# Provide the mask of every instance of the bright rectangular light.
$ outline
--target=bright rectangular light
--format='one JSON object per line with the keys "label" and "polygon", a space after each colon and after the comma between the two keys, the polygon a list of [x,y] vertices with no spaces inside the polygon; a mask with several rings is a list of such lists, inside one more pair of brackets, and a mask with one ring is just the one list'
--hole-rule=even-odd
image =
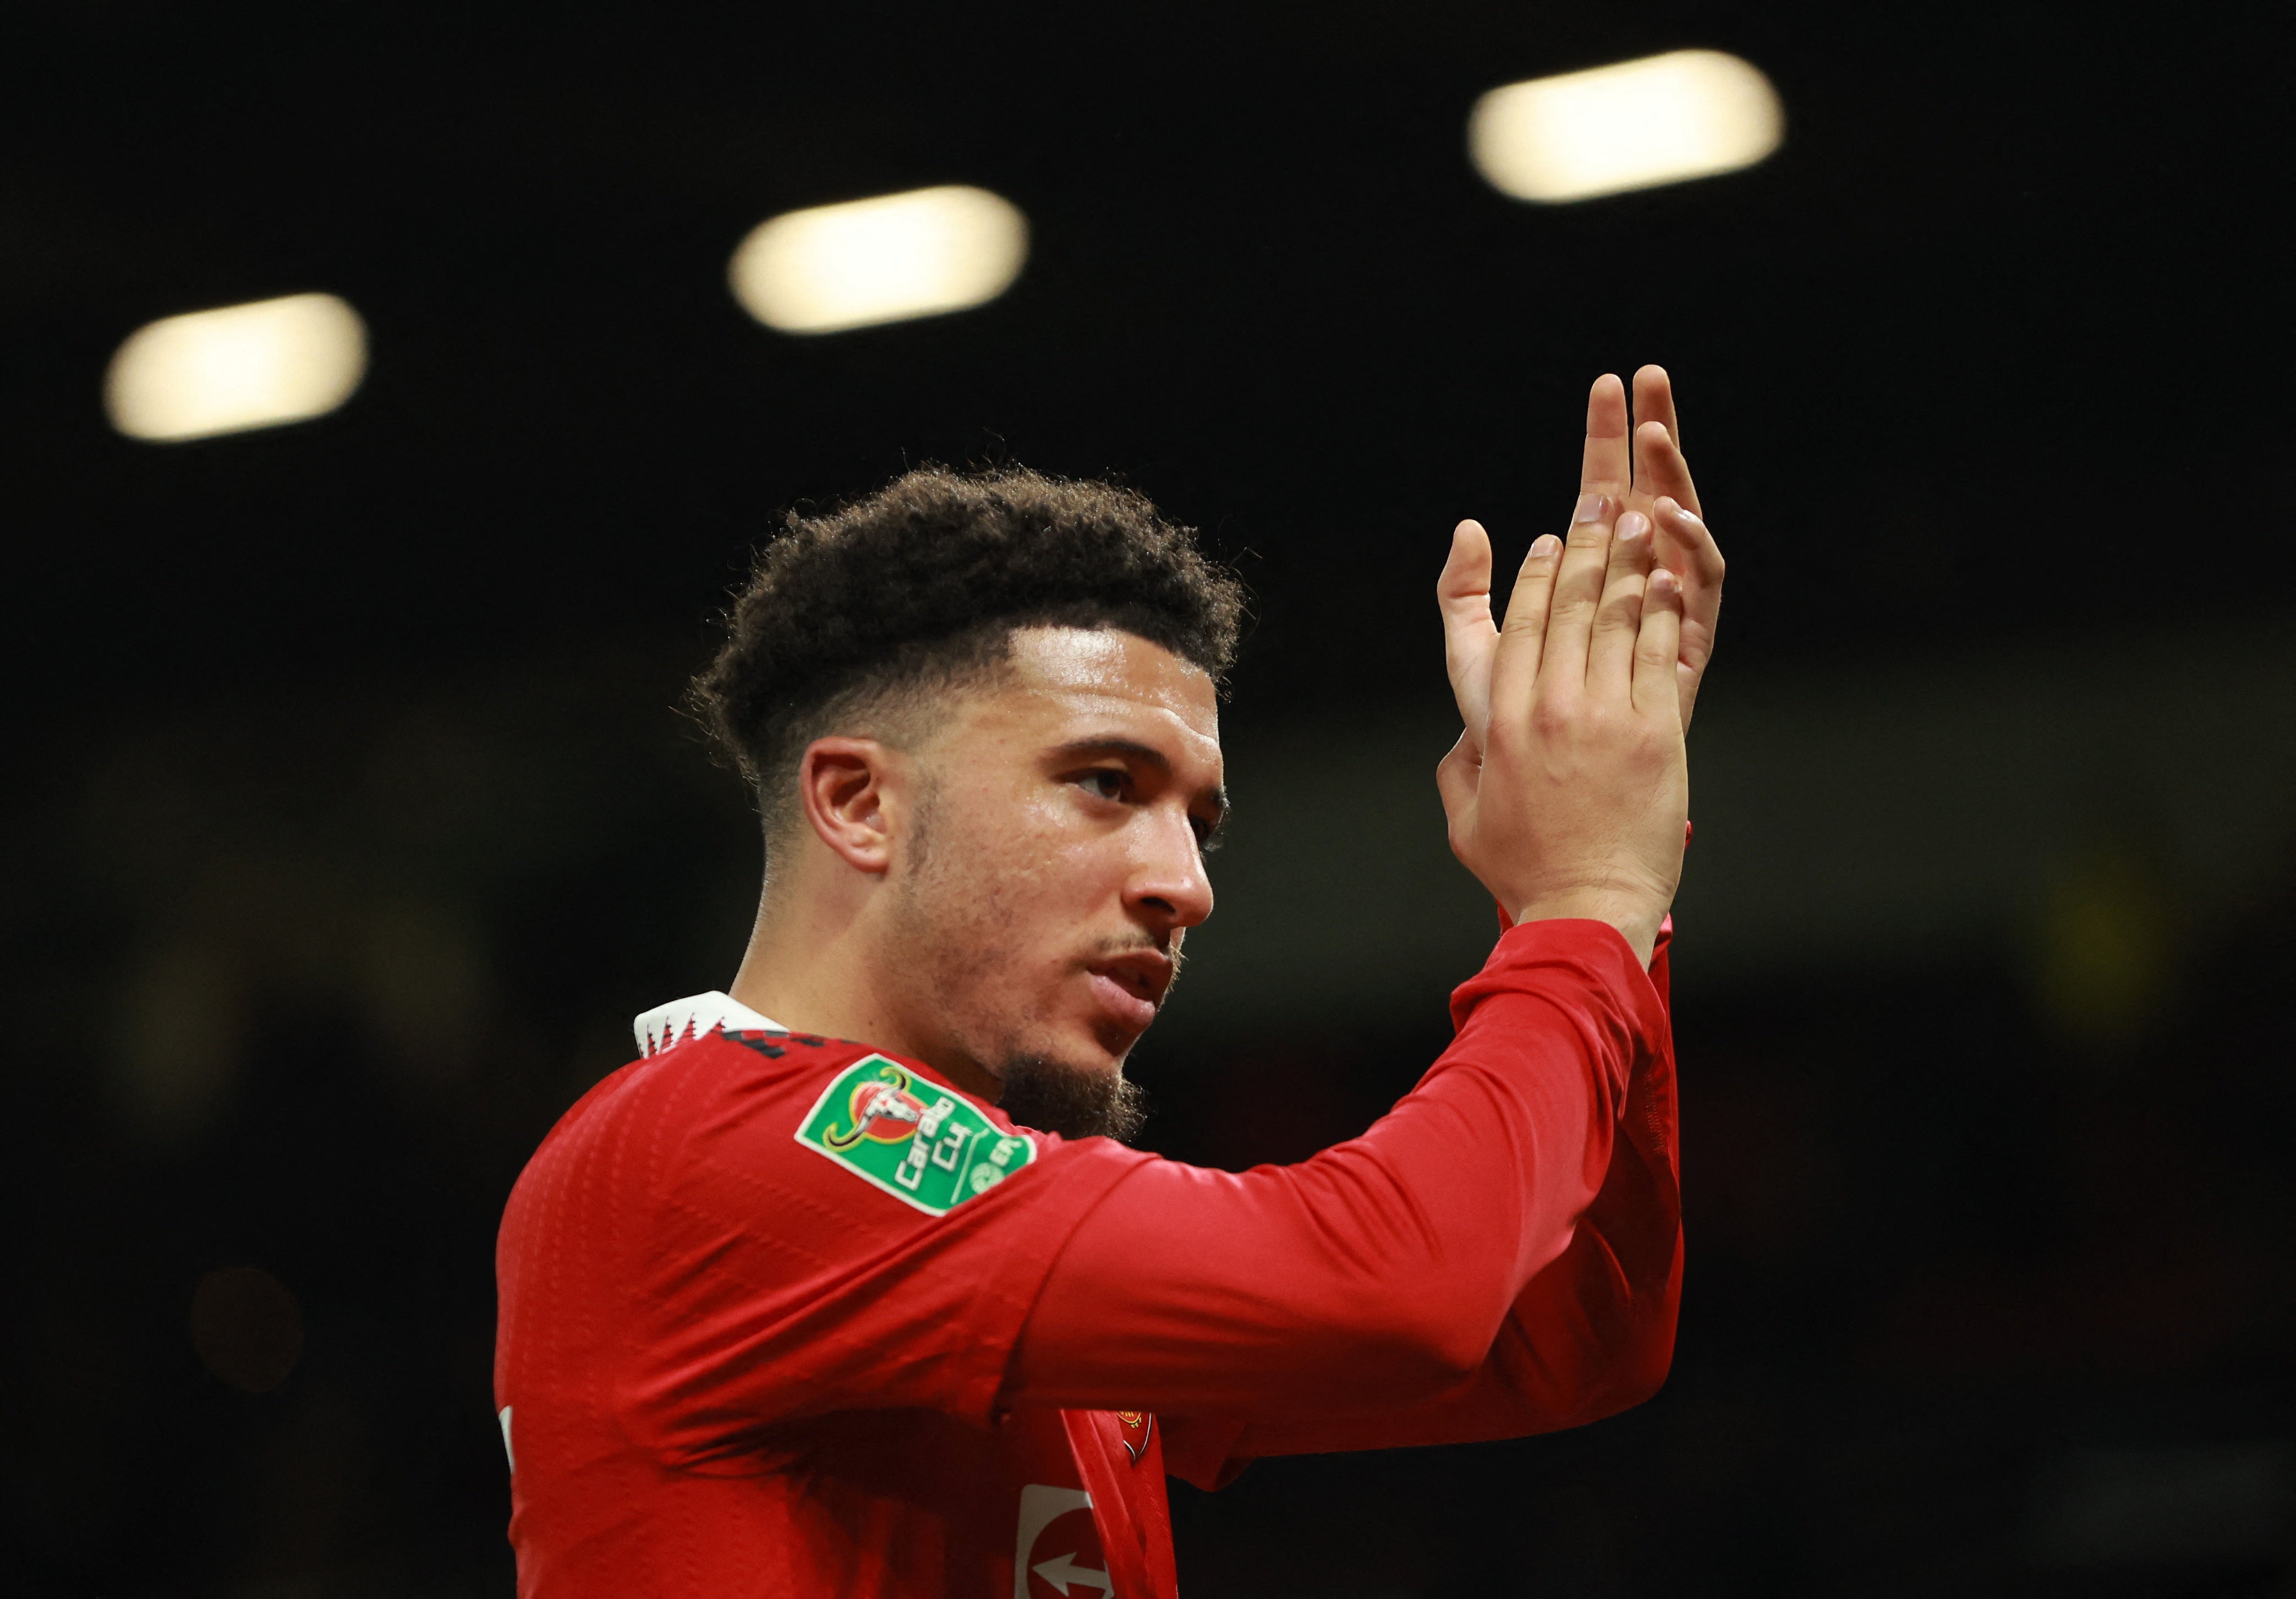
{"label": "bright rectangular light", "polygon": [[156,441],[178,441],[315,418],[338,407],[352,395],[365,372],[367,339],[363,323],[352,307],[332,294],[308,293],[162,318],[141,328],[122,343],[110,365],[105,385],[106,408],[115,427],[130,437]]}
{"label": "bright rectangular light", "polygon": [[1784,115],[1775,90],[1761,71],[1740,58],[1714,51],[1687,50],[1496,88],[1480,97],[1469,119],[1472,160],[1492,186],[1514,198],[1546,202],[1573,201],[1731,171],[1758,163],[1777,147],[1783,137]]}
{"label": "bright rectangular light", "polygon": [[816,333],[947,313],[986,303],[1004,291],[1017,276],[1027,253],[1028,224],[1017,208],[993,193],[951,184],[796,211],[771,218],[750,234],[734,253],[728,271],[734,293],[744,308],[766,324],[786,332]]}

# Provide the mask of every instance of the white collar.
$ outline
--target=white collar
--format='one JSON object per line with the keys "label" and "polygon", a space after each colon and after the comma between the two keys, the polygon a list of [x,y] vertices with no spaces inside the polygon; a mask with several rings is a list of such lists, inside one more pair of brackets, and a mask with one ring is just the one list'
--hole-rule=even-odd
{"label": "white collar", "polygon": [[688,1040],[718,1029],[787,1031],[782,1026],[720,991],[710,991],[655,1007],[636,1017],[633,1030],[643,1057],[651,1057]]}

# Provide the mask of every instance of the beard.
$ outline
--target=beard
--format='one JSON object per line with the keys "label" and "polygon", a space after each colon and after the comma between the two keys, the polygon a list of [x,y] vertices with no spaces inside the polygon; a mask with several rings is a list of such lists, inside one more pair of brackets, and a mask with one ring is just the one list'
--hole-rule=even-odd
{"label": "beard", "polygon": [[1056,1134],[1066,1140],[1103,1136],[1128,1144],[1138,1134],[1148,1115],[1145,1092],[1121,1072],[1086,1070],[1042,1056],[1023,1055],[1007,1061],[1001,1073],[1003,1088],[996,1105],[1017,1125]]}
{"label": "beard", "polygon": [[910,972],[949,1030],[952,1043],[1001,1081],[996,1107],[1021,1126],[1074,1139],[1102,1136],[1129,1143],[1148,1116],[1146,1095],[1121,1070],[1080,1066],[1038,1049],[1008,1013],[983,1013],[977,999],[985,983],[1008,959],[998,935],[1014,918],[999,894],[996,870],[960,871],[973,856],[944,848],[941,795],[929,782],[921,787],[909,848],[909,867],[897,884],[899,947],[886,954],[888,964]]}

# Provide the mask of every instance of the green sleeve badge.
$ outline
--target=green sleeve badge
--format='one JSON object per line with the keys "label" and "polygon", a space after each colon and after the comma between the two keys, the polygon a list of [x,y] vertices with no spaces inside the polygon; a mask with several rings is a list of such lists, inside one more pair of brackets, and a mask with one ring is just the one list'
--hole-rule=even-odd
{"label": "green sleeve badge", "polygon": [[882,1054],[872,1054],[844,1070],[822,1095],[796,1133],[797,1142],[843,1165],[879,1188],[931,1215],[942,1215],[1033,1161],[1037,1153],[1033,1139],[999,1130],[979,1108],[963,1096],[926,1081]]}

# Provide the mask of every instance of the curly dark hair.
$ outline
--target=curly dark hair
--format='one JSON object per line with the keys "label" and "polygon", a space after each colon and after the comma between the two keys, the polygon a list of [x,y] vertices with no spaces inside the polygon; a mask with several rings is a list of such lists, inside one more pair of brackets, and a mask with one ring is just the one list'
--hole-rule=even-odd
{"label": "curly dark hair", "polygon": [[1015,465],[967,474],[929,464],[898,478],[875,493],[818,517],[789,513],[783,531],[763,547],[727,618],[727,641],[688,691],[691,708],[756,789],[769,832],[789,822],[791,778],[807,744],[836,730],[893,735],[890,719],[932,691],[969,680],[1006,660],[1013,628],[1046,625],[1121,629],[1164,647],[1221,681],[1232,663],[1245,605],[1242,584],[1199,549],[1194,530],[1168,522],[1141,494],[1101,481],[1056,480]]}

